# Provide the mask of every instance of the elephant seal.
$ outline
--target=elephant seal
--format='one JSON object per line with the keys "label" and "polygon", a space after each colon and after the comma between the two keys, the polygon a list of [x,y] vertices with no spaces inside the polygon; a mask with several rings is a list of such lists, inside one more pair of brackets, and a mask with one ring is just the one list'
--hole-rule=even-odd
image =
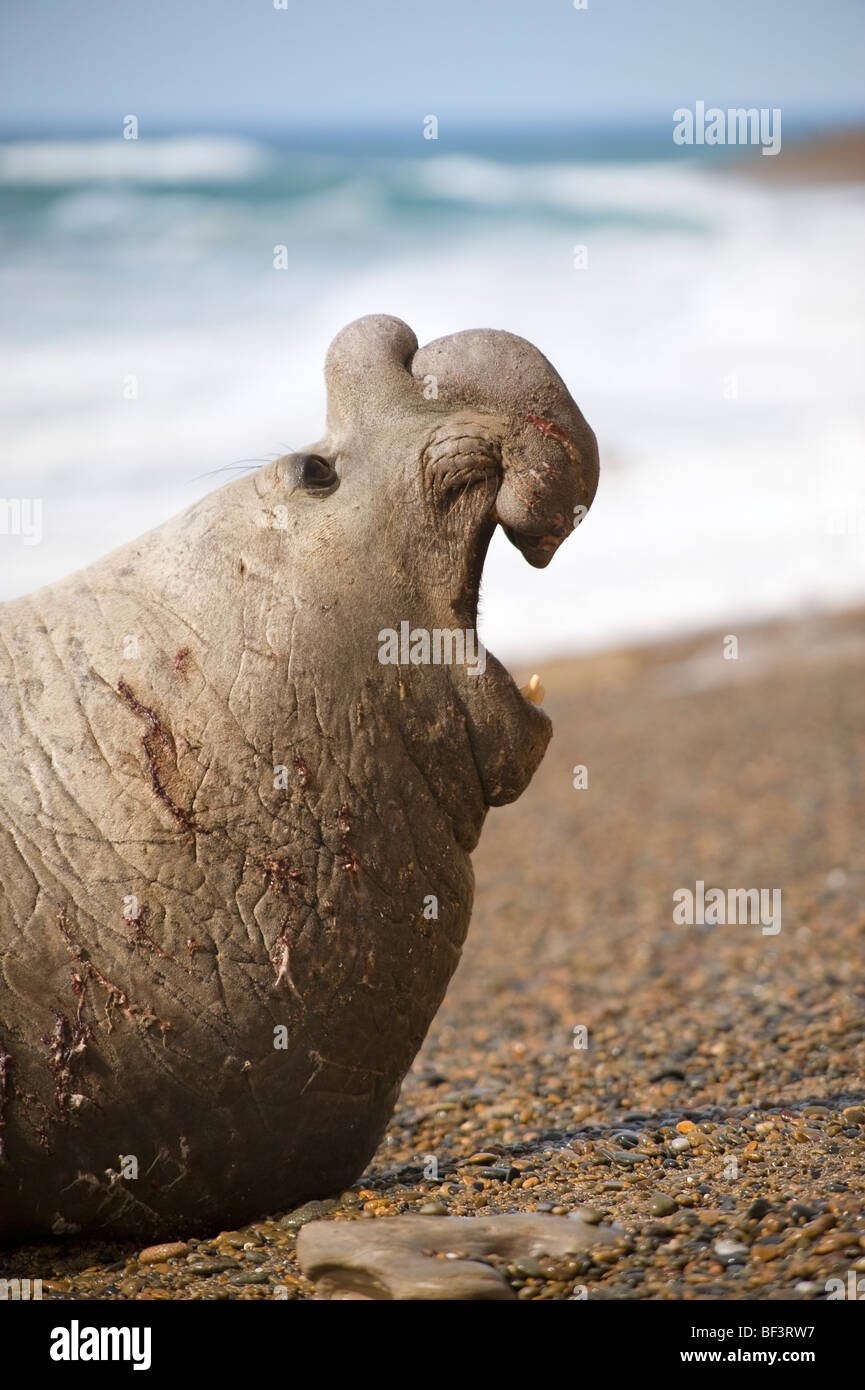
{"label": "elephant seal", "polygon": [[[327,352],[328,419],[324,438],[212,493],[177,517],[66,580],[0,607],[0,1231],[7,1239],[46,1232],[157,1239],[235,1224],[343,1189],[359,1176],[381,1140],[405,1075],[441,1002],[467,932],[473,887],[470,857],[488,808],[513,801],[527,785],[550,740],[550,721],[491,655],[473,667],[425,644],[424,634],[474,634],[483,560],[497,523],[533,566],[546,565],[596,491],[596,440],[557,373],[530,343],[502,331],[464,331],[423,347],[401,320],[371,315],[344,328]],[[388,631],[405,650],[383,658]]]}

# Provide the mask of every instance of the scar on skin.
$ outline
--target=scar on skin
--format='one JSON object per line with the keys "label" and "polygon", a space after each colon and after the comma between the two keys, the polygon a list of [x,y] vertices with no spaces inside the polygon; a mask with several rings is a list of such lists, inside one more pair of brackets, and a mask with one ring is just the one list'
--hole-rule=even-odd
{"label": "scar on skin", "polygon": [[352,850],[346,850],[345,856],[340,862],[340,866],[343,870],[351,875],[350,880],[352,888],[355,893],[359,892],[358,885],[358,876],[361,870],[361,866],[356,853]]}
{"label": "scar on skin", "polygon": [[190,967],[179,962],[175,956],[164,951],[150,935],[147,930],[150,914],[147,906],[141,906],[134,917],[124,916],[124,920],[132,929],[130,938],[131,944],[145,946],[162,959],[168,960],[178,965],[188,973],[193,973]]}
{"label": "scar on skin", "polygon": [[287,933],[289,923],[285,922],[276,939],[270,955],[271,962],[276,972],[274,988],[278,989],[285,980],[291,992],[302,1005],[303,1001],[296,987],[290,972],[290,954],[291,948]]}
{"label": "scar on skin", "polygon": [[[12,1085],[12,1095],[21,1105],[26,1123],[31,1127],[43,1149],[50,1151],[49,1129],[56,1118],[52,1112],[38,1096]],[[38,1115],[34,1115],[34,1111],[39,1111]]]}
{"label": "scar on skin", "polygon": [[130,709],[148,724],[148,732],[141,736],[148,776],[155,795],[166,807],[177,823],[188,832],[192,833],[200,829],[190,814],[174,802],[163,784],[158,765],[158,749],[172,750],[174,745],[171,736],[163,727],[156,713],[139,701],[125,680],[121,679],[116,690]]}
{"label": "scar on skin", "polygon": [[287,863],[272,856],[253,855],[253,862],[261,869],[268,887],[280,893],[289,898],[293,898],[293,886],[299,883],[304,885],[305,881],[303,870],[290,867]]}
{"label": "scar on skin", "polygon": [[105,1015],[109,1033],[113,1028],[111,1013],[112,1007],[119,1007],[130,1020],[139,1019],[147,1029],[152,1023],[157,1023],[161,1031],[164,1045],[166,1035],[172,1025],[168,1022],[159,1020],[149,1007],[145,1009],[130,1001],[125,992],[109,980],[90,959],[83,947],[74,939],[68,920],[68,912],[65,904],[58,913],[58,927],[68,947],[83,969],[84,978],[73,969],[73,990],[79,997],[78,1014],[80,1018],[84,1003],[86,980],[95,980],[107,991]]}
{"label": "scar on skin", "polygon": [[527,414],[526,420],[540,430],[544,438],[552,438],[561,444],[571,461],[577,468],[581,467],[582,459],[579,451],[564,428],[545,418],[532,414]]}
{"label": "scar on skin", "polygon": [[69,1020],[60,1010],[54,1009],[55,1025],[52,1033],[43,1035],[40,1040],[49,1048],[49,1063],[54,1076],[54,1094],[57,1107],[61,1113],[67,1113],[71,1100],[70,1091],[73,1060],[76,1056],[84,1054],[91,1033],[81,1016],[85,987],[81,976],[73,969],[71,973],[74,993],[79,997],[75,1019]]}
{"label": "scar on skin", "polygon": [[294,765],[298,773],[300,782],[302,787],[305,789],[312,779],[312,775],[308,766],[300,753],[296,752],[293,758]]}

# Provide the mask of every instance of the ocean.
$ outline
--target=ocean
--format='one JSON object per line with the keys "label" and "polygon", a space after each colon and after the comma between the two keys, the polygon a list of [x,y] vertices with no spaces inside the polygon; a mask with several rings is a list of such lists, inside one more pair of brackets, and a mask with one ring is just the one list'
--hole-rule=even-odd
{"label": "ocean", "polygon": [[[166,135],[139,139],[15,139],[0,145],[0,297],[6,326],[0,357],[3,409],[0,499],[42,498],[42,543],[0,533],[0,599],[29,592],[150,528],[239,471],[317,439],[324,423],[323,356],[333,334],[357,315],[385,311],[407,320],[422,342],[471,326],[505,328],[533,340],[555,365],[600,439],[601,485],[591,514],[545,573],[531,572],[500,534],[491,547],[482,596],[481,637],[511,663],[707,629],[730,633],[748,621],[865,601],[865,428],[863,350],[865,191],[861,186],[784,186],[752,169],[625,137],[587,149],[563,136],[486,139],[456,151],[440,139],[395,149],[359,137],[290,146],[260,137]],[[286,247],[286,269],[273,268],[276,246]]]}

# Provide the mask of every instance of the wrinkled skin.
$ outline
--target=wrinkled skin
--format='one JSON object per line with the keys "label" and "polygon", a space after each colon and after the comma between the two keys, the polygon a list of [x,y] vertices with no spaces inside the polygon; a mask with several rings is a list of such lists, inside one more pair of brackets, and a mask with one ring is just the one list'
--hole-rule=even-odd
{"label": "wrinkled skin", "polygon": [[226,1226],[339,1190],[357,1178],[380,1142],[401,1086],[456,967],[470,916],[473,882],[470,859],[488,807],[512,801],[528,783],[549,741],[550,725],[491,656],[480,677],[459,666],[381,665],[378,634],[384,628],[474,628],[482,560],[497,522],[534,565],[545,564],[597,487],[595,438],[549,363],[526,341],[493,330],[458,334],[422,348],[401,321],[376,315],[346,327],[327,354],[327,434],[307,450],[333,465],[339,485],[305,487],[300,456],[290,455],[210,495],[173,520],[63,582],[0,608],[0,1140],[0,1234],[80,1233],[159,1238]]}

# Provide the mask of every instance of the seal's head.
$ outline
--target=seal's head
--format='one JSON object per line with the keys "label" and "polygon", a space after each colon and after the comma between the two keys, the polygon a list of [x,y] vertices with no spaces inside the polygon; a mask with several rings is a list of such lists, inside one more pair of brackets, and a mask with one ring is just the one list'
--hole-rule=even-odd
{"label": "seal's head", "polygon": [[[369,668],[379,687],[405,693],[405,674],[387,670],[390,663],[412,667],[412,698],[436,692],[434,723],[450,708],[464,723],[483,807],[506,803],[520,794],[540,761],[550,736],[550,722],[536,704],[536,688],[522,693],[492,655],[453,661],[457,639],[436,639],[435,634],[460,633],[473,654],[482,566],[497,523],[533,567],[545,567],[593,501],[599,475],[596,439],[562,381],[545,357],[526,340],[499,330],[473,330],[438,339],[420,350],[412,329],[396,318],[376,314],[351,323],[334,340],[327,355],[328,425],[323,439],[274,463],[267,476],[274,491],[281,494],[287,527],[294,537],[293,584],[316,586],[305,596],[327,628],[327,614],[341,614],[341,638],[333,621],[332,641],[343,669]],[[395,634],[389,652],[382,634]]]}

